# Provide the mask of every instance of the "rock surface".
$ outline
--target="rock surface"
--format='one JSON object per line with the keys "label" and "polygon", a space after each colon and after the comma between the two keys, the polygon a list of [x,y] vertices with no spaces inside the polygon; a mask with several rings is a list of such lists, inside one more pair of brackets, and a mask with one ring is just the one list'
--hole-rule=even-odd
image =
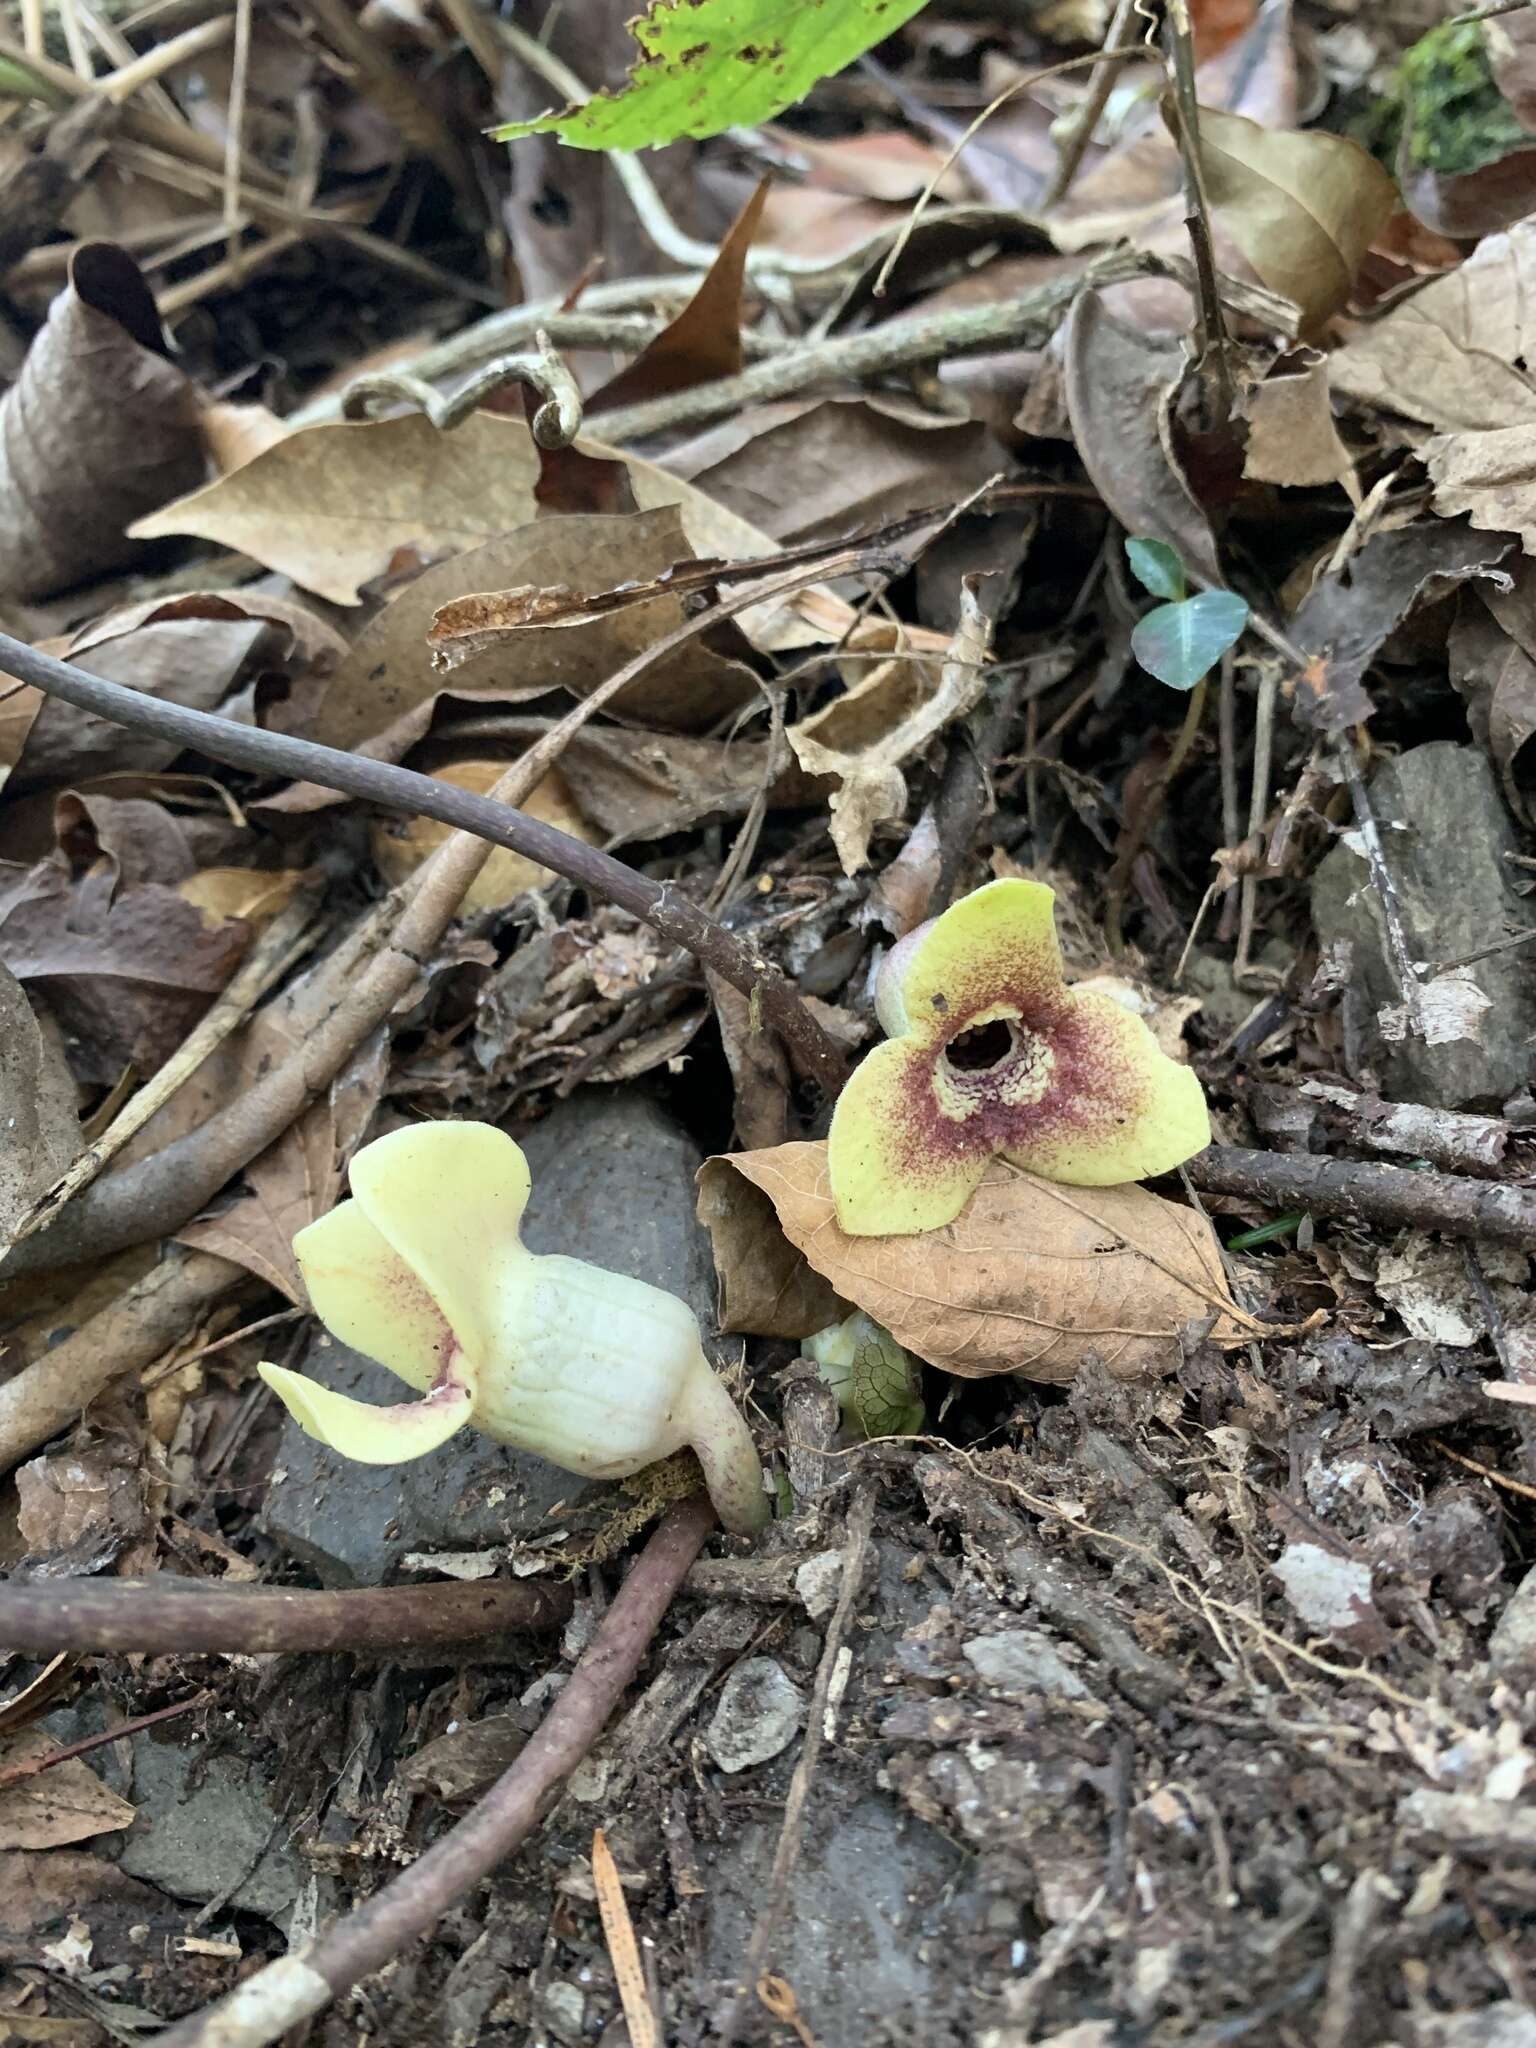
{"label": "rock surface", "polygon": [[1507,947],[1510,936],[1534,927],[1531,907],[1514,893],[1508,855],[1517,850],[1514,833],[1492,770],[1479,751],[1449,741],[1414,748],[1376,772],[1369,789],[1387,866],[1398,892],[1408,950],[1427,981],[1442,967],[1492,945],[1506,948],[1458,972],[1475,1014],[1474,1036],[1456,1036],[1436,1045],[1411,1032],[1395,1041],[1383,1034],[1380,1014],[1402,1006],[1403,998],[1387,942],[1382,906],[1365,858],[1350,833],[1320,864],[1313,882],[1312,911],[1320,946],[1341,977],[1346,1062],[1353,1077],[1397,1100],[1450,1108],[1476,1102],[1500,1103],[1527,1084],[1536,1029],[1536,992],[1523,951]]}
{"label": "rock surface", "polygon": [[[478,1548],[571,1525],[563,1508],[581,1509],[604,1491],[545,1462],[465,1429],[430,1456],[399,1467],[368,1467],[346,1459],[306,1436],[290,1418],[284,1426],[264,1518],[269,1532],[332,1586],[373,1585],[386,1580],[408,1550]],[[557,1105],[548,1118],[520,1137],[532,1171],[532,1193],[523,1233],[530,1250],[565,1253],[661,1286],[691,1302],[708,1332],[714,1312],[714,1270],[707,1237],[695,1218],[693,1178],[702,1158],[692,1141],[640,1090],[592,1087]],[[369,1402],[397,1402],[405,1390],[392,1375],[317,1331],[299,1367],[328,1387]]]}
{"label": "rock surface", "polygon": [[773,1658],[764,1656],[744,1659],[734,1667],[724,1685],[704,1739],[718,1768],[732,1774],[765,1762],[780,1754],[796,1736],[806,1713],[804,1695]]}
{"label": "rock surface", "polygon": [[305,1865],[288,1843],[288,1826],[277,1817],[266,1782],[231,1755],[208,1757],[202,1748],[179,1741],[156,1741],[147,1733],[133,1737],[133,1795],[140,1809],[117,1860],[124,1874],[153,1885],[179,1899],[201,1903],[228,1895],[228,1906],[280,1921],[295,1904],[305,1877]]}
{"label": "rock surface", "polygon": [[1501,1613],[1489,1639],[1488,1652],[1490,1666],[1499,1677],[1514,1681],[1536,1681],[1536,1568],[1526,1573]]}

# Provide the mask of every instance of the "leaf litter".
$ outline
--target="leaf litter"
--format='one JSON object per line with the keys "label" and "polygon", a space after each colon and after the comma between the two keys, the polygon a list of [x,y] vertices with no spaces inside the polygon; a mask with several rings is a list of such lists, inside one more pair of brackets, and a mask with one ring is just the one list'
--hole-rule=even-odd
{"label": "leaf litter", "polygon": [[[0,30],[15,197],[0,202],[0,627],[152,702],[417,771],[440,791],[519,793],[554,865],[327,785],[323,758],[230,769],[208,729],[151,734],[0,680],[0,1245],[5,1596],[160,1588],[171,1608],[256,1579],[303,1593],[420,1575],[581,1588],[562,1631],[364,1659],[101,1653],[61,1622],[55,1655],[5,1650],[0,1769],[6,2024],[28,2039],[133,2031],[193,2012],[403,1871],[519,1756],[621,1583],[616,1563],[686,1475],[585,1490],[531,1460],[314,1471],[254,1377],[260,1358],[362,1373],[316,1336],[290,1240],[342,1198],[356,1149],[410,1119],[472,1116],[513,1128],[553,1192],[541,1242],[685,1294],[749,1418],[776,1490],[769,1535],[705,1555],[544,1828],[368,1989],[370,2039],[594,2039],[626,2013],[682,2042],[761,2041],[781,2014],[823,2046],[1372,2039],[1417,2048],[1523,2039],[1536,1649],[1533,1237],[1466,1229],[1533,1184],[1532,625],[1531,36],[1520,14],[1448,23],[1201,0],[1112,58],[1110,9],[824,8],[837,31],[770,86],[750,10],[661,9],[634,88],[618,0],[566,0],[530,39],[491,10],[218,10],[184,32],[135,17],[75,52],[28,8]],[[873,986],[889,946],[993,875],[1051,882],[1068,976],[1134,1009],[1205,1083],[1217,1144],[1151,1187],[1064,1189],[995,1164],[954,1225],[908,1240],[838,1230],[807,1043],[837,1067],[879,1042]],[[919,1361],[928,1434],[866,1444],[802,1354],[857,1308]],[[804,1036],[777,1034],[762,997],[604,891],[600,849],[788,979]],[[584,392],[579,439],[544,447],[527,419],[528,368]],[[938,320],[940,335],[830,379],[816,349]],[[571,97],[553,67],[601,95],[558,120],[586,149],[483,131]],[[730,104],[689,97],[687,49],[749,44]],[[594,154],[659,86],[672,109],[652,151]],[[1161,111],[1180,76],[1195,83],[1198,156]],[[308,1889],[248,1883],[281,1839]],[[974,323],[1046,294],[1003,348]],[[338,417],[360,376],[386,393],[386,417]],[[760,2003],[731,2006],[752,1957]]]}

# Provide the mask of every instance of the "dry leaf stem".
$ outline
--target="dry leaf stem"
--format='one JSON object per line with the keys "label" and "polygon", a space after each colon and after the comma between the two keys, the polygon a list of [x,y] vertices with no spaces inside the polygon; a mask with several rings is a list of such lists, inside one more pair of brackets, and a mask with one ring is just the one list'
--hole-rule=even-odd
{"label": "dry leaf stem", "polygon": [[142,1580],[72,1581],[0,1585],[0,1647],[29,1655],[122,1653],[189,1654],[391,1650],[403,1644],[465,1643],[525,1630],[545,1630],[561,1626],[572,1611],[570,1588],[531,1581],[427,1584],[333,1591],[216,1584],[164,1575]]}
{"label": "dry leaf stem", "polygon": [[1244,1197],[1280,1212],[1293,1209],[1360,1222],[1443,1231],[1452,1236],[1509,1244],[1528,1250],[1536,1240],[1536,1190],[1484,1180],[1306,1154],[1285,1154],[1214,1145],[1187,1162],[1190,1179],[1201,1192]]}
{"label": "dry leaf stem", "polygon": [[1215,377],[1221,422],[1230,416],[1234,400],[1229,345],[1210,224],[1210,215],[1200,158],[1199,121],[1192,27],[1186,0],[1167,0],[1164,31],[1173,83],[1174,133],[1183,168],[1187,210],[1186,220],[1197,276],[1196,306],[1199,335],[1198,365]]}
{"label": "dry leaf stem", "polygon": [[634,1674],[715,1520],[707,1498],[697,1496],[670,1509],[621,1586],[559,1696],[516,1760],[468,1815],[395,1879],[310,1944],[253,1974],[229,1997],[157,2036],[157,2048],[262,2048],[399,1955],[532,1834],[558,1786],[589,1752]]}
{"label": "dry leaf stem", "polygon": [[1119,0],[1104,38],[1105,49],[1098,57],[1079,105],[1059,134],[1057,161],[1048,185],[1034,206],[1038,215],[1044,216],[1067,195],[1106,106],[1119,70],[1120,57],[1111,58],[1105,53],[1119,48],[1130,29],[1136,10],[1136,0]]}

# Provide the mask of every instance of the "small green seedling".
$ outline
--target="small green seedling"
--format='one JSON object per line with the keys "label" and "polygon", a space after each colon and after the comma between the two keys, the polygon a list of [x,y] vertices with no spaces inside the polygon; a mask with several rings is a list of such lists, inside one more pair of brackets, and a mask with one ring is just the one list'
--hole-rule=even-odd
{"label": "small green seedling", "polygon": [[989,882],[901,940],[881,967],[876,1012],[889,1037],[865,1058],[838,1099],[829,1134],[828,1170],[838,1223],[848,1235],[912,1235],[939,1228],[956,1219],[996,1155],[1049,1180],[1084,1186],[1116,1185],[1170,1170],[1211,1142],[1204,1092],[1194,1072],[1164,1054],[1145,1023],[1108,994],[1071,989],[1065,982],[1050,887],[1024,878]]}
{"label": "small green seedling", "polygon": [[401,1463],[434,1450],[465,1424],[585,1477],[616,1480],[689,1446],[698,1458],[721,1522],[736,1533],[754,1533],[768,1518],[759,1460],[745,1423],[704,1355],[695,1316],[684,1303],[655,1286],[565,1256],[532,1254],[518,1234],[531,1185],[525,1157],[510,1136],[483,1122],[441,1122],[409,1126],[362,1148],[349,1169],[353,1197],[296,1235],[293,1246],[315,1311],[332,1334],[423,1392],[424,1400],[376,1407],[336,1394],[297,1372],[264,1363],[259,1371],[306,1433],[349,1457],[371,1464]]}
{"label": "small green seedling", "polygon": [[1165,685],[1184,692],[1195,688],[1241,635],[1251,614],[1247,602],[1233,591],[1205,590],[1188,595],[1183,563],[1174,547],[1150,537],[1128,537],[1124,546],[1131,571],[1152,596],[1167,600],[1140,619],[1132,633],[1132,650],[1141,666]]}

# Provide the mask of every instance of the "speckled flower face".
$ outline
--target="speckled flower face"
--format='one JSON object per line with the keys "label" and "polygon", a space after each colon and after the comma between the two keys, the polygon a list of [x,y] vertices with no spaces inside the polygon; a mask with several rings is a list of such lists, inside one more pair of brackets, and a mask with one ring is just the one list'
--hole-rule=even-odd
{"label": "speckled flower face", "polygon": [[1055,932],[1053,891],[1040,883],[1011,879],[989,883],[901,941],[884,964],[877,993],[879,1019],[891,1037],[861,1064],[838,1101],[829,1136],[828,1168],[840,1226],[851,1235],[910,1235],[946,1225],[960,1213],[991,1158],[997,1155],[1044,1178],[1087,1187],[1120,1184],[1169,1170],[1210,1143],[1209,1114],[1194,1072],[1163,1055],[1145,1024],[1108,995],[1074,992],[1065,985]]}

